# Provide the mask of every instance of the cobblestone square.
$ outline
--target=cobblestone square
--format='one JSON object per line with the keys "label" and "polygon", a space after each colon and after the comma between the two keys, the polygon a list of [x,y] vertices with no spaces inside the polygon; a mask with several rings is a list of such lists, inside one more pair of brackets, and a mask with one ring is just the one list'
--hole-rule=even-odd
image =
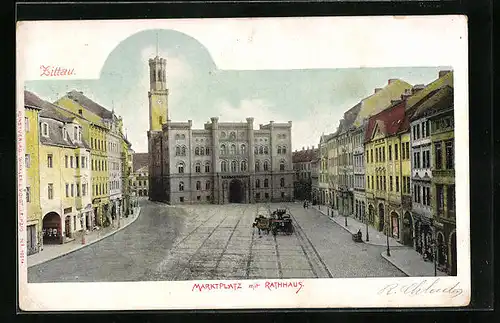
{"label": "cobblestone square", "polygon": [[253,204],[182,206],[173,207],[159,203],[143,201],[142,212],[138,220],[113,236],[62,257],[28,268],[29,282],[61,282],[178,280],[294,278],[363,277],[391,277],[405,275],[379,256],[384,248],[353,243],[350,235],[337,225],[317,212],[304,209],[298,204],[288,204],[296,232],[291,235],[259,233],[252,225],[258,207],[278,208],[278,205]]}

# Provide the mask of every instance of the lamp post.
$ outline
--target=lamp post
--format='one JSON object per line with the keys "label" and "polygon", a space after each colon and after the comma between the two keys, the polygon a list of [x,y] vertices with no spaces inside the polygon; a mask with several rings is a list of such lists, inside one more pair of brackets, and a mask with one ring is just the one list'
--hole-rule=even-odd
{"label": "lamp post", "polygon": [[346,194],[343,190],[342,193],[342,209],[344,214],[345,220],[345,224],[346,228],[348,226],[347,219],[347,213],[345,209],[345,204]]}
{"label": "lamp post", "polygon": [[369,237],[368,222],[368,217],[365,211],[366,210],[363,210],[365,219],[366,229],[366,239],[367,243],[369,241]]}
{"label": "lamp post", "polygon": [[432,238],[433,254],[434,272],[434,276],[437,276],[437,255],[436,234],[434,224],[434,219],[432,218],[431,217],[430,222],[432,229]]}
{"label": "lamp post", "polygon": [[392,256],[391,255],[390,253],[389,236],[389,224],[387,220],[386,223],[386,236],[387,250],[386,252],[388,257]]}

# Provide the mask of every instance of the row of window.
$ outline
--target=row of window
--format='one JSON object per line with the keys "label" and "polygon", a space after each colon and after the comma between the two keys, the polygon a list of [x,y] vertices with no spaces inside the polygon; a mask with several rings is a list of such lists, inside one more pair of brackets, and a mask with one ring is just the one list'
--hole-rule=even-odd
{"label": "row of window", "polygon": [[428,120],[426,121],[412,126],[412,139],[415,140],[422,139],[426,138],[430,136],[430,121]]}
{"label": "row of window", "polygon": [[66,197],[74,197],[75,195],[75,187],[76,189],[76,196],[79,197],[80,197],[80,190],[81,192],[81,196],[87,196],[87,185],[89,184],[82,184],[80,185],[79,183],[73,184],[74,183],[70,184],[66,183],[65,185],[65,189]]}
{"label": "row of window", "polygon": [[431,200],[430,187],[428,186],[414,185],[413,188],[413,202],[421,204],[425,206],[431,206]]}
{"label": "row of window", "polygon": [[[83,196],[87,196],[88,187],[86,186],[89,184],[84,184],[74,183],[70,184],[66,183],[65,188],[66,197],[75,197],[75,193],[77,197]],[[93,185],[93,195],[100,195],[108,193],[108,187],[107,183],[97,184]],[[47,190],[47,198],[51,201],[54,197],[54,187],[53,183],[48,183]],[[120,189],[121,183],[120,181],[111,181],[110,183],[111,189]],[[31,192],[30,187],[26,187],[27,197],[27,202],[31,202]]]}
{"label": "row of window", "polygon": [[[247,161],[240,161],[242,162],[233,161],[229,162],[225,161],[221,161],[221,172],[228,172],[229,170],[232,172],[237,172],[239,171],[244,172],[248,171]],[[177,167],[178,173],[185,173],[185,162],[178,162]],[[201,173],[202,166],[200,162],[195,165],[195,173]],[[255,167],[255,171],[257,172],[261,171],[261,162],[256,160]],[[209,162],[205,162],[204,169],[205,173],[209,173],[211,171]],[[286,167],[285,161],[281,161],[279,167],[279,171],[285,171]],[[269,162],[264,160],[263,165],[263,171],[269,171]]]}
{"label": "row of window", "polygon": [[[366,176],[367,189],[387,191],[387,176]],[[403,194],[410,194],[411,187],[410,186],[410,176],[402,176],[402,180],[401,187]],[[394,176],[395,182],[393,187],[393,178],[392,174],[389,178],[389,191],[399,192],[400,190],[399,180],[399,176]]]}
{"label": "row of window", "polygon": [[[87,157],[83,156],[71,156],[65,155],[64,160],[65,168],[80,168],[84,169],[88,168],[88,162]],[[91,165],[92,165],[91,169],[98,171],[108,171],[108,160],[99,160],[93,159]],[[53,154],[47,154],[47,168],[53,168]],[[25,154],[25,167],[30,169],[31,161],[30,154]],[[111,162],[112,170],[120,170],[120,163],[115,162]]]}
{"label": "row of window", "polygon": [[[381,147],[377,147],[374,149],[366,150],[366,163],[373,163],[375,159],[375,163],[384,162],[386,161],[386,147],[385,146]],[[410,158],[410,142],[406,142],[401,144],[401,159],[406,160]],[[399,156],[399,151],[398,144],[394,144],[394,160],[398,160]],[[392,145],[388,145],[388,152],[387,156],[389,161],[392,161],[393,155]],[[374,153],[375,150],[375,155]]]}
{"label": "row of window", "polygon": [[[438,214],[442,216],[446,214],[451,217],[454,216],[455,209],[456,205],[455,185],[445,185],[437,184],[436,187],[436,205]],[[445,203],[445,198],[446,200],[446,206]]]}
{"label": "row of window", "polygon": [[[144,181],[139,180],[135,183],[133,183],[135,187],[136,185],[136,184],[141,187],[142,186],[146,187],[148,186],[147,181],[148,180],[142,180]],[[132,185],[131,179],[130,181],[130,185]]]}

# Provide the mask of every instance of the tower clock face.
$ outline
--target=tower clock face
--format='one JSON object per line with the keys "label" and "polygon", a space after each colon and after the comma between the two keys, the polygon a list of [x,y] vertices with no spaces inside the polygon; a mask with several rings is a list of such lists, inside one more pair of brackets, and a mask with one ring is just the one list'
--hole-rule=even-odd
{"label": "tower clock face", "polygon": [[163,102],[163,101],[159,99],[160,100],[157,100],[158,105],[159,104],[162,104]]}

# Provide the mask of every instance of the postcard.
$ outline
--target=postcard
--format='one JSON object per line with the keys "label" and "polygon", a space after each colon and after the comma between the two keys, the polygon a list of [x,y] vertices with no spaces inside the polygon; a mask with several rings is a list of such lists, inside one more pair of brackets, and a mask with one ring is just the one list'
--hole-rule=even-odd
{"label": "postcard", "polygon": [[17,24],[17,134],[19,307],[25,311],[145,310],[200,309],[456,307],[468,305],[471,294],[470,274],[467,20],[464,16],[311,17],[289,18],[119,20],[75,21],[22,21]]}

